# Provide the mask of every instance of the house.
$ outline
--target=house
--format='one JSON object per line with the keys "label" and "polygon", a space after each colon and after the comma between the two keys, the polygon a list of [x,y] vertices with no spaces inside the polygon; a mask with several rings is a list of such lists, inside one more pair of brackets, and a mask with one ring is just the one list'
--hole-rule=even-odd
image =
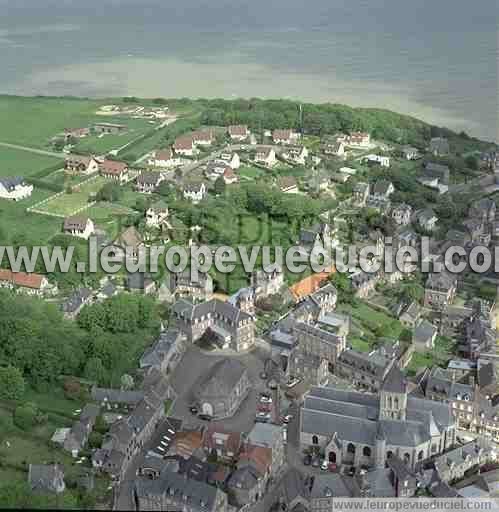
{"label": "house", "polygon": [[412,301],[403,311],[401,315],[399,316],[399,320],[405,327],[414,328],[419,319],[421,315],[421,309],[419,305],[416,301]]}
{"label": "house", "polygon": [[270,147],[260,147],[256,151],[254,158],[254,162],[265,166],[270,167],[274,166],[277,162],[276,155],[274,149]]}
{"label": "house", "polygon": [[290,129],[277,129],[272,132],[272,137],[274,144],[280,144],[287,145],[295,143],[299,138],[299,134]]}
{"label": "house", "polygon": [[405,226],[409,224],[411,219],[412,211],[412,207],[407,204],[403,203],[393,208],[392,213],[392,218],[397,225],[401,226]]}
{"label": "house", "polygon": [[388,200],[391,194],[395,191],[395,187],[393,185],[390,181],[382,180],[378,180],[380,181],[375,182],[372,188],[370,195],[376,200]]}
{"label": "house", "polygon": [[227,512],[229,508],[227,495],[218,488],[172,471],[168,470],[162,472],[160,477],[156,479],[145,477],[137,478],[133,486],[133,500],[137,505],[137,509],[142,511],[165,510],[181,510],[187,512]]}
{"label": "house", "polygon": [[194,392],[195,400],[199,407],[199,410],[204,414],[214,419],[221,419],[233,416],[247,396],[252,385],[246,366],[236,359],[230,358],[224,358],[213,365],[197,384]]}
{"label": "house", "polygon": [[145,273],[141,272],[135,272],[131,273],[128,273],[126,279],[126,289],[131,293],[137,293],[147,295],[154,294],[156,291],[156,287],[155,283],[149,275]]}
{"label": "house", "polygon": [[225,153],[225,152],[220,154],[219,160],[223,162],[234,170],[237,170],[240,166],[240,158],[238,154],[239,153]]}
{"label": "house", "polygon": [[457,280],[456,276],[443,271],[442,272],[429,274],[425,286],[424,306],[437,310],[441,310],[453,302],[457,291]]}
{"label": "house", "polygon": [[427,162],[423,164],[422,173],[424,177],[430,178],[434,178],[438,179],[440,184],[449,185],[450,175],[450,171],[449,167],[445,165],[432,162]]}
{"label": "house", "polygon": [[185,333],[190,343],[194,343],[206,333],[214,335],[218,339],[220,346],[229,347],[236,351],[246,350],[253,346],[255,341],[255,320],[251,315],[228,303],[215,299],[195,305],[181,298],[173,307],[173,320],[178,328]]}
{"label": "house", "polygon": [[438,330],[435,326],[426,320],[422,320],[415,329],[413,334],[412,341],[414,345],[416,351],[421,352],[426,352],[433,349],[435,340],[437,336]]}
{"label": "house", "polygon": [[496,210],[497,210],[495,201],[489,198],[482,198],[471,205],[469,213],[470,217],[480,219],[485,223],[494,223],[496,216]]}
{"label": "house", "polygon": [[360,271],[350,276],[350,280],[352,288],[356,296],[360,298],[367,298],[375,289],[376,284],[378,283],[381,277],[379,273],[374,273],[368,272]]}
{"label": "house", "polygon": [[238,176],[236,175],[231,167],[227,166],[224,171],[223,174],[223,178],[226,185],[237,183],[239,180]]}
{"label": "house", "polygon": [[277,179],[277,185],[280,192],[289,194],[289,193],[293,194],[299,192],[297,183],[296,179],[292,176],[282,176]]}
{"label": "house", "polygon": [[96,386],[92,386],[90,395],[92,400],[100,405],[103,409],[108,410],[123,408],[135,408],[143,399],[145,394],[141,391],[129,391],[107,388],[100,388]]}
{"label": "house", "polygon": [[121,184],[125,183],[130,180],[128,164],[118,161],[110,160],[105,160],[100,164],[100,174],[105,177]]}
{"label": "house", "polygon": [[367,163],[368,166],[380,166],[385,168],[389,168],[390,166],[390,158],[386,156],[382,156],[374,154],[371,154],[364,157],[363,161]]}
{"label": "house", "polygon": [[250,133],[247,126],[245,125],[233,125],[228,127],[228,134],[231,140],[240,142],[243,141],[249,137]]}
{"label": "house", "polygon": [[142,193],[149,194],[153,193],[158,187],[164,179],[164,175],[162,173],[145,171],[140,174],[137,179],[136,183],[136,187],[138,191]]}
{"label": "house", "polygon": [[411,146],[403,146],[401,151],[405,159],[410,161],[419,159],[421,156],[418,149]]}
{"label": "house", "polygon": [[11,200],[16,202],[26,198],[30,197],[33,191],[33,185],[27,183],[23,177],[0,177],[0,199],[6,199]]}
{"label": "house", "polygon": [[96,421],[100,413],[100,406],[92,404],[87,404],[83,409],[77,422],[74,422],[63,443],[63,448],[70,453],[75,458],[78,456],[79,452],[85,448]]}
{"label": "house", "polygon": [[242,433],[227,431],[218,426],[213,425],[209,425],[203,434],[203,448],[207,454],[216,453],[217,457],[228,463],[234,462],[238,458],[242,445],[243,438]]}
{"label": "house", "polygon": [[192,133],[191,136],[193,142],[195,146],[199,145],[204,146],[210,146],[215,140],[215,136],[213,130],[200,130]]}
{"label": "house", "polygon": [[426,209],[418,210],[415,215],[418,223],[420,227],[424,230],[428,232],[432,232],[436,229],[436,225],[438,221],[438,218],[433,210],[429,208]]}
{"label": "house", "polygon": [[127,126],[113,123],[102,122],[94,124],[93,129],[96,134],[111,134],[115,135],[117,134],[121,134],[127,131]]}
{"label": "house", "polygon": [[142,236],[139,232],[134,226],[130,226],[122,232],[114,242],[114,246],[120,248],[124,251],[123,255],[128,254],[131,258],[136,259],[139,257],[140,252],[144,247],[144,241]]}
{"label": "house", "polygon": [[286,160],[289,160],[297,164],[304,165],[307,158],[309,154],[308,149],[304,146],[299,146],[295,147],[291,147],[286,150],[282,155]]}
{"label": "house", "polygon": [[269,423],[255,423],[252,429],[247,436],[247,442],[249,445],[262,447],[271,449],[272,453],[271,466],[271,476],[277,475],[285,463],[286,458],[284,441],[282,433],[282,428],[280,425],[276,425]]}
{"label": "house", "polygon": [[65,318],[70,319],[75,319],[83,307],[91,301],[93,295],[92,291],[88,288],[81,288],[74,291],[66,301],[61,305],[61,309],[63,313]]}
{"label": "house", "polygon": [[342,141],[329,141],[324,144],[323,148],[324,154],[329,155],[331,155],[341,157],[345,156],[346,151],[345,147],[346,147],[344,142]]}
{"label": "house", "polygon": [[393,365],[384,379],[378,395],[368,394],[342,390],[332,387],[314,388],[306,395],[300,414],[300,444],[302,449],[325,454],[326,461],[342,466],[352,466],[356,468],[382,468],[393,455],[399,456],[408,468],[414,470],[418,464],[432,456],[439,455],[454,445],[456,436],[456,426],[449,404],[409,396],[406,379],[397,365]]}
{"label": "house", "polygon": [[203,200],[207,194],[207,190],[206,185],[202,182],[191,182],[193,183],[188,183],[184,185],[183,191],[183,195],[184,199],[189,200],[196,204]]}
{"label": "house", "polygon": [[187,135],[184,135],[177,138],[174,143],[173,147],[175,154],[185,156],[194,156],[195,147],[194,142],[191,136]]}
{"label": "house", "polygon": [[353,196],[355,204],[359,206],[365,206],[368,197],[370,193],[370,187],[368,183],[360,182],[355,185],[353,192]]}
{"label": "house", "polygon": [[171,148],[166,148],[168,149],[159,150],[152,152],[151,156],[148,158],[147,163],[150,166],[162,168],[170,168],[179,165],[183,162],[176,156]]}
{"label": "house", "polygon": [[353,132],[345,138],[345,141],[348,146],[360,148],[366,148],[370,147],[370,134],[363,132]]}
{"label": "house", "polygon": [[65,162],[64,168],[67,173],[73,174],[86,175],[90,175],[99,172],[99,163],[93,156],[77,155],[73,154],[66,157]]}
{"label": "house", "polygon": [[263,498],[265,494],[270,476],[271,458],[271,449],[266,447],[247,445],[240,455],[236,469],[231,475],[227,483],[228,488],[234,496],[236,501],[240,507],[254,504]]}
{"label": "house", "polygon": [[90,135],[90,128],[86,127],[82,128],[65,128],[63,134],[67,142],[70,138],[80,139],[78,138],[84,138]]}
{"label": "house", "polygon": [[149,207],[146,211],[145,215],[146,221],[146,226],[153,228],[160,228],[166,221],[169,215],[169,210],[168,206],[165,202],[160,200],[155,203]]}
{"label": "house", "polygon": [[88,240],[89,237],[94,234],[95,226],[93,222],[90,218],[82,216],[72,216],[65,219],[63,228],[64,234]]}
{"label": "house", "polygon": [[54,493],[58,494],[63,492],[66,488],[64,480],[64,473],[62,467],[57,464],[30,464],[28,471],[28,483],[32,492],[39,493]]}
{"label": "house", "polygon": [[8,288],[14,290],[18,293],[23,293],[29,295],[36,295],[40,296],[53,294],[57,291],[56,287],[51,285],[46,277],[42,275],[34,273],[17,272],[13,272],[10,270],[0,269],[0,288]]}
{"label": "house", "polygon": [[139,369],[144,370],[154,369],[168,376],[173,372],[180,361],[186,348],[185,338],[180,331],[173,329],[169,329],[162,332],[154,344],[144,352],[139,361]]}
{"label": "house", "polygon": [[207,273],[198,271],[196,277],[192,274],[190,269],[186,268],[183,272],[171,272],[169,276],[168,285],[168,289],[171,296],[172,302],[181,298],[191,298],[194,302],[212,300],[214,288],[212,277]]}
{"label": "house", "polygon": [[314,247],[319,245],[326,249],[331,247],[331,229],[328,223],[318,223],[309,228],[305,228],[300,230],[300,236],[299,243],[305,247]]}
{"label": "house", "polygon": [[447,156],[450,152],[450,147],[449,143],[447,139],[442,137],[435,137],[430,140],[429,151],[435,156]]}
{"label": "house", "polygon": [[298,378],[308,386],[325,386],[328,380],[329,374],[328,361],[318,356],[309,353],[305,353],[300,346],[296,346],[292,350],[288,358],[287,373],[289,379],[294,378]]}
{"label": "house", "polygon": [[255,300],[278,294],[284,286],[284,275],[281,267],[274,267],[271,269],[265,270],[258,270],[252,274],[251,283],[255,293]]}

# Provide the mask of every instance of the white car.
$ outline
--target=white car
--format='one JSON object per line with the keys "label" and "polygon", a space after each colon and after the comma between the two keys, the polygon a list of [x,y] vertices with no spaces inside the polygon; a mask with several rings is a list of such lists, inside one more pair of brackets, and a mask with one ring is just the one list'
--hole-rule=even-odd
{"label": "white car", "polygon": [[265,412],[257,412],[256,414],[256,418],[261,419],[270,419],[271,415],[269,413]]}
{"label": "white car", "polygon": [[162,446],[158,446],[157,449],[158,450],[161,452],[165,452],[165,450]]}
{"label": "white car", "polygon": [[260,403],[268,404],[272,404],[272,398],[267,396],[261,396],[260,399]]}
{"label": "white car", "polygon": [[329,469],[329,464],[327,460],[324,460],[321,465],[321,470],[324,471],[328,471]]}
{"label": "white car", "polygon": [[290,388],[291,388],[297,385],[297,384],[302,380],[298,378],[294,378],[289,381],[288,380],[287,387]]}

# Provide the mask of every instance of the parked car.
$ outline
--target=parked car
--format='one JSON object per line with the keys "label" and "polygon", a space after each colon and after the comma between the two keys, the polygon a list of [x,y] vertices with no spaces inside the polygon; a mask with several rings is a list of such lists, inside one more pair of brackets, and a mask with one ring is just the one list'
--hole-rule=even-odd
{"label": "parked car", "polygon": [[312,463],[310,464],[314,467],[319,467],[320,465],[320,459],[317,455],[312,458]]}
{"label": "parked car", "polygon": [[212,416],[211,416],[207,414],[200,414],[199,413],[198,418],[204,421],[211,421],[213,419]]}
{"label": "parked car", "polygon": [[268,412],[257,412],[255,417],[255,421],[264,422],[266,422],[270,420],[271,416]]}
{"label": "parked car", "polygon": [[289,414],[282,417],[282,422],[286,424],[287,424],[292,420],[294,416],[290,414]]}
{"label": "parked car", "polygon": [[303,464],[306,466],[310,466],[312,462],[312,456],[310,454],[306,454],[303,460]]}
{"label": "parked car", "polygon": [[193,414],[197,414],[199,412],[199,408],[197,406],[193,405],[189,407],[190,412]]}
{"label": "parked car", "polygon": [[324,471],[328,471],[329,467],[329,464],[327,460],[324,460],[321,464],[321,470]]}
{"label": "parked car", "polygon": [[267,404],[272,404],[272,398],[267,396],[261,396],[260,399],[260,403]]}
{"label": "parked car", "polygon": [[352,467],[347,470],[347,475],[352,476],[354,476],[356,471],[356,468],[354,467]]}
{"label": "parked car", "polygon": [[291,388],[295,386],[302,381],[301,380],[300,378],[293,378],[288,381],[287,386],[289,388]]}

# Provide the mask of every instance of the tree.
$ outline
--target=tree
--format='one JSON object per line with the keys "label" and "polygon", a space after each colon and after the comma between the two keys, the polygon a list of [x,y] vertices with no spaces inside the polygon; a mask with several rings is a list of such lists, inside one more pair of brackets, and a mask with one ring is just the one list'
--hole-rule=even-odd
{"label": "tree", "polygon": [[132,376],[128,374],[124,374],[121,378],[121,386],[123,390],[129,390],[133,389],[134,385],[134,380]]}
{"label": "tree", "polygon": [[37,423],[38,414],[38,410],[36,404],[29,402],[24,404],[17,407],[14,412],[14,424],[23,430],[28,431],[32,429]]}
{"label": "tree", "polygon": [[112,202],[116,202],[120,200],[123,196],[123,192],[122,187],[115,183],[107,183],[96,193],[96,199],[100,201]]}
{"label": "tree", "polygon": [[17,368],[13,366],[8,366],[6,367],[0,368],[0,397],[10,400],[19,400],[23,395],[25,391],[25,382],[21,371]]}
{"label": "tree", "polygon": [[214,190],[216,195],[222,195],[225,193],[226,185],[224,178],[220,175],[216,180],[214,184]]}
{"label": "tree", "polygon": [[102,361],[99,357],[91,357],[87,362],[85,366],[84,373],[85,377],[90,380],[99,384],[103,383],[105,381],[107,373]]}
{"label": "tree", "polygon": [[479,170],[479,163],[478,159],[474,156],[472,155],[470,155],[465,158],[465,163],[468,168],[475,171]]}
{"label": "tree", "polygon": [[90,434],[88,442],[90,448],[92,449],[96,449],[101,447],[103,438],[103,435],[96,431],[94,431]]}

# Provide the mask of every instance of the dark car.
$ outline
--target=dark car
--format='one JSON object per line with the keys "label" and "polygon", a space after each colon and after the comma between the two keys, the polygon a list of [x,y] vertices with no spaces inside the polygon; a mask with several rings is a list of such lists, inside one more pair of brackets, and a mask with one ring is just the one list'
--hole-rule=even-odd
{"label": "dark car", "polygon": [[207,414],[200,414],[199,413],[198,418],[205,421],[211,421],[213,419],[212,416],[211,416]]}
{"label": "dark car", "polygon": [[319,456],[314,456],[312,459],[311,465],[314,467],[319,467],[320,465],[320,460]]}
{"label": "dark car", "polygon": [[303,464],[306,466],[310,466],[312,462],[312,457],[309,453],[307,456],[306,454],[303,460]]}
{"label": "dark car", "polygon": [[347,470],[347,475],[352,476],[354,476],[356,472],[356,468],[354,467],[352,467]]}
{"label": "dark car", "polygon": [[193,405],[189,407],[190,412],[193,414],[197,414],[199,412],[199,408],[197,406]]}

